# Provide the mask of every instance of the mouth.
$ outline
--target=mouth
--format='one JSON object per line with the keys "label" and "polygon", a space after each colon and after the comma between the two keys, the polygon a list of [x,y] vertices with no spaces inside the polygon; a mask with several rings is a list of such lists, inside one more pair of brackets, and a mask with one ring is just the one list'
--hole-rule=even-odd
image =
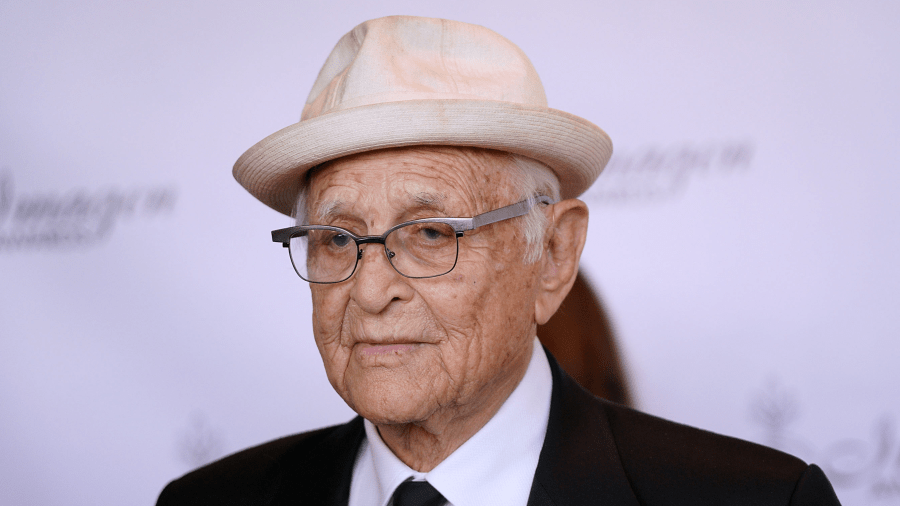
{"label": "mouth", "polygon": [[420,346],[421,343],[358,343],[357,346],[361,354],[365,356],[373,356],[396,355],[411,351],[416,347]]}

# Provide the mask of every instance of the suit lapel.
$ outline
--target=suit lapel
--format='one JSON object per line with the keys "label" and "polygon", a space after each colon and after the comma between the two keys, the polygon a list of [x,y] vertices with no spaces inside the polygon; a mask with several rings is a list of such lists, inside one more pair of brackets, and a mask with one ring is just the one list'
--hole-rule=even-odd
{"label": "suit lapel", "polygon": [[614,506],[639,504],[622,467],[602,402],[582,388],[560,368],[551,354],[547,352],[553,376],[553,387],[547,433],[540,456],[527,506],[578,506],[595,505]]}
{"label": "suit lapel", "polygon": [[311,447],[302,447],[286,457],[285,469],[271,506],[297,506],[304,505],[327,506],[344,506],[348,504],[351,479],[357,453],[364,436],[364,430],[362,418],[358,416],[346,424],[338,427]]}
{"label": "suit lapel", "polygon": [[[553,386],[547,432],[530,493],[528,506],[579,506],[596,505],[611,506],[639,506],[622,467],[602,402],[583,389],[560,368],[551,354],[547,353],[553,377]],[[270,506],[347,506],[353,468],[364,433],[362,419],[357,417],[348,423],[339,427],[311,446],[302,445],[285,456],[285,464]]]}

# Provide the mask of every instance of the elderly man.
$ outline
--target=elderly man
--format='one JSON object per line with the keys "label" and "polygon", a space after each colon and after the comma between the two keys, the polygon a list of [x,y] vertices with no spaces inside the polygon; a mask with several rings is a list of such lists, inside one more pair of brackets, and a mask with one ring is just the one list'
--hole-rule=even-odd
{"label": "elderly man", "polygon": [[349,423],[281,439],[233,455],[172,482],[161,494],[158,505],[486,505],[838,504],[821,470],[775,450],[671,423],[595,398],[576,385],[535,340],[536,327],[551,318],[574,282],[587,231],[588,209],[576,197],[589,187],[609,159],[612,145],[603,130],[580,118],[548,107],[539,78],[525,55],[513,44],[486,28],[452,21],[393,16],[362,23],[339,41],[316,80],[300,121],[260,142],[236,161],[234,176],[251,194],[278,211],[296,216],[297,226],[273,231],[273,239],[287,247],[296,272],[311,285],[314,336],[332,386],[359,416]]}

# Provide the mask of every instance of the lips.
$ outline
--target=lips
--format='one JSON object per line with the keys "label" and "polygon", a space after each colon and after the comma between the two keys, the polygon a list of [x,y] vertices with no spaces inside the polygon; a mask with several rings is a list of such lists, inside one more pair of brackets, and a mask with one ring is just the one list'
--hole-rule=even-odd
{"label": "lips", "polygon": [[384,329],[381,331],[365,331],[361,328],[357,328],[346,336],[348,342],[353,346],[375,346],[408,345],[438,344],[441,340],[439,336],[434,333],[421,329],[417,331],[410,331],[398,328]]}
{"label": "lips", "polygon": [[371,364],[389,363],[394,363],[396,359],[404,361],[418,351],[431,345],[438,345],[442,340],[442,335],[432,330],[431,326],[426,323],[420,327],[414,325],[404,324],[394,319],[387,321],[375,321],[360,319],[351,319],[345,329],[344,337],[356,356],[362,359],[369,359],[364,362]]}
{"label": "lips", "polygon": [[368,356],[387,355],[403,353],[411,350],[421,343],[392,343],[386,344],[364,343],[359,343],[358,346],[361,354]]}

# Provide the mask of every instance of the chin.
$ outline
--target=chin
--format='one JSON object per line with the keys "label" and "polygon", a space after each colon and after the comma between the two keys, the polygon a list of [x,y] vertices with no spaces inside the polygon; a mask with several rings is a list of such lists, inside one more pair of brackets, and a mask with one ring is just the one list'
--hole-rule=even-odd
{"label": "chin", "polygon": [[410,407],[406,406],[400,406],[393,410],[388,406],[379,406],[373,409],[360,408],[354,410],[362,417],[377,425],[392,425],[413,424],[426,421],[435,410],[421,409],[423,406]]}
{"label": "chin", "polygon": [[439,405],[433,395],[424,396],[414,395],[421,392],[412,392],[408,389],[398,388],[394,385],[387,386],[375,381],[367,382],[364,387],[350,390],[346,396],[342,396],[348,405],[352,409],[364,418],[373,423],[386,425],[415,423],[426,420],[437,411]]}

